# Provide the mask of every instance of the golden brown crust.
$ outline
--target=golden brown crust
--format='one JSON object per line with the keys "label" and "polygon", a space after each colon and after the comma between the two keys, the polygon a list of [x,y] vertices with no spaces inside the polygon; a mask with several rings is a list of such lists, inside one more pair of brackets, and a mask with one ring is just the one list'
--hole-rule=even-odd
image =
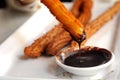
{"label": "golden brown crust", "polygon": [[[84,45],[85,43],[89,38],[90,37],[103,26],[102,25],[104,25],[106,22],[109,21],[110,19],[112,19],[113,16],[119,11],[120,11],[120,2],[118,2],[112,7],[100,16],[98,18],[91,22],[92,22],[86,25],[85,28],[86,28],[87,38],[86,41],[83,42],[82,45]],[[44,45],[45,43],[43,43],[48,40],[48,38],[46,38],[46,35],[42,35],[45,36],[45,37],[42,37],[35,41],[32,45],[25,48],[25,55],[27,55],[28,57],[39,57],[41,55],[41,52],[43,52],[43,50],[45,49],[45,47],[47,47],[48,43],[46,45]],[[78,46],[78,44],[75,42],[73,40],[71,44],[70,47],[75,47],[75,46]],[[79,20],[81,20],[82,23],[82,20],[83,20],[83,22],[88,20],[85,20],[86,18],[84,19],[84,17],[82,16],[82,13],[81,16],[79,17]],[[51,31],[53,31],[53,34],[54,34],[54,30],[51,30],[50,32],[48,32],[49,36],[51,36],[51,35],[53,36],[52,34],[50,34],[51,33]],[[59,50],[61,49],[61,47],[63,48],[64,46],[63,46],[59,44],[60,48],[58,46]],[[52,39],[50,39],[50,41],[47,42],[50,42],[50,43],[53,42],[51,41],[53,39],[53,37],[49,37],[52,38]],[[68,39],[65,39],[63,40],[64,44],[65,45],[65,41],[64,40],[66,40],[67,41]],[[56,50],[57,52],[54,53],[57,53],[59,51],[54,48],[54,51]],[[47,39],[45,41],[41,41],[45,39]],[[68,42],[66,42],[66,44],[69,43],[69,41]],[[80,17],[83,17],[83,19],[80,18]],[[54,52],[52,52],[53,55],[55,55],[55,54],[53,54]],[[59,29],[63,27],[58,28]],[[54,36],[54,38],[57,38]],[[58,35],[60,35],[59,33]],[[70,35],[68,37],[70,39],[69,37]],[[62,44],[62,42],[60,42]],[[41,48],[40,45],[41,45]],[[64,32],[64,30],[63,31]],[[43,38],[41,39],[41,38]],[[58,47],[56,46],[56,47]],[[81,0],[80,0],[81,1]],[[91,14],[90,14],[91,15]],[[88,17],[87,17],[88,18]],[[60,30],[59,31],[60,31]],[[56,32],[56,31],[55,32]],[[61,31],[62,32],[62,31]],[[62,38],[61,38],[62,39]],[[40,52],[40,53],[39,52]]]}
{"label": "golden brown crust", "polygon": [[[102,14],[90,23],[85,26],[86,33],[87,37],[86,40],[84,42],[83,41],[81,45],[84,46],[87,40],[89,40],[89,39],[92,35],[95,34],[104,24],[107,23],[109,20],[111,20],[117,12],[118,13],[120,11],[120,1],[115,3],[112,7],[109,8],[109,9]],[[71,46],[70,47],[76,47],[76,46],[74,46],[74,45],[77,45],[77,43],[76,42],[74,42],[74,45],[71,43]],[[73,45],[73,46],[72,46]],[[77,47],[78,47],[78,46]]]}
{"label": "golden brown crust", "polygon": [[75,39],[81,39],[84,37],[82,36],[84,33],[83,23],[82,25],[81,23],[77,18],[76,20],[75,16],[73,16],[71,12],[66,9],[64,5],[59,1],[61,0],[41,0],[41,2],[45,4],[49,9],[52,14],[62,23],[66,26],[63,27],[69,32],[70,32],[71,35],[74,36]]}
{"label": "golden brown crust", "polygon": [[[96,19],[94,20],[90,23],[85,26],[85,27],[87,38],[81,45],[84,46],[84,45],[89,38],[94,34],[96,33],[94,32],[96,32],[107,22],[112,19],[115,14],[120,11],[120,2],[117,2],[115,5],[110,8]],[[69,47],[69,49],[76,47],[78,47],[78,43],[74,41],[72,41]],[[80,18],[84,16],[80,16],[79,21],[80,19],[82,23],[82,19],[84,23],[84,21],[88,21],[87,20],[83,20],[83,19]],[[55,47],[54,50],[55,52]],[[60,48],[59,50],[61,50]],[[69,36],[70,36],[70,35],[69,34]],[[56,41],[55,40],[55,42],[56,42]],[[61,44],[62,44],[62,43],[61,42]],[[65,44],[65,43],[64,42],[64,44]],[[67,43],[66,42],[66,44],[67,44]],[[63,45],[63,47],[64,47],[64,46]],[[54,52],[54,54],[55,54],[55,53]]]}
{"label": "golden brown crust", "polygon": [[[69,32],[65,31],[62,33],[63,34],[56,37],[58,38],[53,39],[51,43],[47,46],[46,50],[47,54],[51,55],[55,55],[61,48],[63,48],[64,45],[65,47],[68,43],[69,41],[70,43],[71,37],[70,35],[69,37]],[[57,42],[56,43],[56,41],[57,41]]]}
{"label": "golden brown crust", "polygon": [[[56,26],[51,30],[47,33],[33,42],[32,44],[27,47],[25,47],[24,52],[25,55],[29,57],[36,58],[34,57],[39,57],[43,52],[44,50],[45,52],[45,49],[49,43],[53,42],[55,40],[52,40],[56,37],[59,37],[58,33],[59,35],[60,33],[63,34],[61,32],[65,33],[63,32],[65,31],[66,33],[66,30],[63,29],[63,24],[59,23],[61,24],[59,24]],[[74,14],[74,11],[78,11],[80,16],[80,12],[78,7],[74,7],[74,9],[72,8],[71,10]],[[82,4],[78,4],[78,1],[79,1],[80,3],[81,1],[82,0],[77,0],[77,3],[76,1],[73,5],[79,5],[79,6]],[[62,42],[61,45],[62,43],[61,47],[63,47],[65,45],[65,41],[63,46]],[[70,41],[66,42],[67,43]],[[49,40],[48,38],[49,36]],[[69,40],[68,38],[67,40]]]}
{"label": "golden brown crust", "polygon": [[58,25],[49,32],[44,35],[36,40],[35,40],[33,44],[25,48],[24,51],[25,55],[29,57],[39,57],[41,55],[48,44],[54,37],[60,35],[58,34],[62,34],[60,33],[65,29],[62,28],[62,24],[60,24]]}
{"label": "golden brown crust", "polygon": [[79,10],[81,9],[79,8],[84,8],[82,6],[83,0],[75,0],[75,1],[70,11],[71,11],[71,12],[75,17],[79,17],[81,15],[79,14],[83,12]]}
{"label": "golden brown crust", "polygon": [[87,39],[81,44],[84,45],[87,40],[94,34],[106,23],[114,17],[116,13],[120,12],[120,1],[116,2],[115,4],[102,14],[90,23],[86,25],[85,29],[86,31]]}
{"label": "golden brown crust", "polygon": [[[80,7],[77,6],[79,5],[75,6],[73,4],[73,8],[70,10],[73,10],[72,12],[75,11],[75,14],[77,10],[77,14],[79,10],[79,15],[81,16],[78,17],[79,21],[81,21],[85,26],[87,24],[91,17],[91,15],[92,11],[91,13],[93,3],[92,0],[87,1],[89,0],[76,0],[75,4],[79,4]],[[47,48],[46,49],[47,54],[51,54],[54,55],[66,45],[69,43],[70,43],[70,42],[72,39],[69,33],[69,35],[64,35],[66,34],[62,33],[58,36],[57,36],[49,43]],[[63,40],[64,38],[65,37],[70,39],[64,39],[69,41],[66,41],[66,44]],[[71,47],[73,44],[77,45],[77,43],[73,41],[71,44]],[[57,45],[55,49],[54,45]],[[74,10],[72,9],[77,8],[76,10]],[[57,47],[57,46],[61,46],[62,47]],[[58,43],[61,42],[61,44]],[[81,10],[78,9],[80,9],[81,7]],[[62,37],[59,37],[60,36]]]}

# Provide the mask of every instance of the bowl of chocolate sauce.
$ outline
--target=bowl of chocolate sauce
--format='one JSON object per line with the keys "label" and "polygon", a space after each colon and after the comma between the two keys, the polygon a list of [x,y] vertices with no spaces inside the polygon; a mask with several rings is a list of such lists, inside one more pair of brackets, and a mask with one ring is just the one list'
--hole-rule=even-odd
{"label": "bowl of chocolate sauce", "polygon": [[114,54],[108,50],[103,48],[96,47],[86,46],[87,47],[83,47],[79,49],[75,49],[73,50],[69,49],[64,51],[59,52],[59,55],[56,55],[56,61],[58,65],[68,72],[72,73],[72,74],[84,76],[88,76],[97,75],[95,74],[102,72],[100,71],[106,72],[104,71],[108,71],[109,68],[111,68],[113,62],[115,57],[114,58]]}

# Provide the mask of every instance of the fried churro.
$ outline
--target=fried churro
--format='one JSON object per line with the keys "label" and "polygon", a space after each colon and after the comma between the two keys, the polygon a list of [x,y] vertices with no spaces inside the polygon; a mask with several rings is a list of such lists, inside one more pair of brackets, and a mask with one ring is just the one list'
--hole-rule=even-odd
{"label": "fried churro", "polygon": [[87,40],[94,34],[106,23],[112,19],[115,15],[116,14],[119,12],[120,12],[120,1],[116,2],[115,4],[102,14],[90,23],[86,25],[85,29],[86,31],[87,39],[81,44],[84,45]]}
{"label": "fried churro", "polygon": [[[99,16],[94,20],[90,23],[85,26],[86,33],[87,35],[87,39],[80,45],[84,46],[87,40],[89,40],[90,37],[94,34],[106,23],[112,19],[115,15],[116,14],[119,12],[120,12],[120,1],[117,2],[111,7],[109,9]],[[76,41],[72,41],[70,45],[66,48],[63,50],[61,51],[72,50],[80,48],[79,47],[78,43]],[[60,53],[60,51],[59,51],[55,54],[53,55],[59,55]]]}
{"label": "fried churro", "polygon": [[[55,55],[55,53],[56,53],[62,48],[64,48],[62,47],[68,45],[66,43],[70,42],[71,39],[72,41],[70,34],[69,36],[69,32],[65,31],[61,34],[63,35],[59,35],[59,41],[58,38],[56,38],[53,40],[52,41],[56,41],[57,40],[58,41],[55,45],[54,42],[53,42],[50,44],[49,45],[46,49],[47,53],[46,51],[47,55]],[[53,47],[49,49],[48,47]],[[49,52],[49,53],[48,54],[48,52]]]}
{"label": "fried churro", "polygon": [[[64,31],[63,25],[61,22],[60,24],[56,25],[53,29],[49,31],[41,37],[40,37],[36,40],[30,45],[27,47],[26,48],[25,46],[24,53],[27,57],[29,57],[33,58],[38,57],[43,53],[44,53],[45,49],[50,42],[54,41],[56,40],[53,40],[55,37],[60,35],[61,32],[61,35],[63,31],[63,33],[67,32],[66,33],[68,32],[65,30]],[[82,1],[80,0],[76,0],[73,5],[71,10],[70,10],[73,14],[74,15],[75,15],[76,18],[78,16],[74,14],[75,12],[76,11],[77,11],[79,16],[80,14],[79,8],[82,7],[80,3]],[[68,38],[67,41],[69,40]],[[76,5],[78,6],[75,6]]]}
{"label": "fried churro", "polygon": [[36,57],[39,57],[43,52],[48,43],[56,36],[59,36],[57,35],[61,34],[61,32],[65,29],[61,28],[61,25],[63,24],[60,24],[58,25],[49,32],[44,35],[36,40],[35,40],[33,44],[27,47],[25,47],[24,51],[25,55],[29,57],[34,57],[32,58]]}
{"label": "fried churro", "polygon": [[71,12],[67,10],[65,6],[58,0],[41,0],[41,2],[45,4],[49,9],[52,14],[62,23],[66,26],[63,26],[72,36],[74,40],[77,40],[75,41],[80,42],[84,40],[85,38],[84,34],[85,34],[84,30],[83,25],[76,17],[75,19],[75,15],[74,17]]}
{"label": "fried churro", "polygon": [[[90,23],[85,26],[85,27],[87,38],[81,45],[84,46],[84,45],[89,38],[94,34],[96,33],[94,32],[96,32],[106,23],[114,17],[114,15],[120,11],[120,1],[118,2],[117,2],[111,7],[97,18]],[[74,41],[72,41],[69,47],[69,48],[78,47],[78,43]],[[48,49],[49,50],[49,54],[51,54],[56,55],[57,53],[52,52],[52,54],[50,50],[51,48],[52,50],[52,45],[50,49],[50,46]],[[61,50],[64,46],[60,49],[58,50]],[[55,47],[54,50],[55,52]],[[57,45],[57,42],[56,43]]]}
{"label": "fried churro", "polygon": [[[87,1],[89,0],[76,0],[76,3],[83,4],[81,5],[77,6],[79,5],[74,5],[73,8],[72,8],[75,13],[73,13],[74,15],[78,16],[78,12],[82,14],[79,14],[79,17],[76,18],[78,18],[81,23],[82,21],[82,24],[86,25],[90,19],[91,18],[92,8],[93,3],[92,0]],[[69,44],[72,39],[69,33],[69,36],[67,33],[67,35],[63,33],[59,34],[61,35],[55,37],[48,45],[46,49],[47,54],[55,55],[58,51],[68,44]],[[75,11],[74,9],[76,6],[79,10],[80,11]],[[70,39],[66,39],[67,38],[68,38]],[[64,41],[66,40],[66,42]],[[77,12],[77,15],[76,14]],[[59,37],[60,36],[62,37]],[[62,44],[59,44],[60,43]],[[57,46],[54,46],[55,45]]]}
{"label": "fried churro", "polygon": [[70,11],[71,11],[71,12],[75,17],[79,17],[80,13],[82,13],[81,8],[84,8],[82,6],[83,0],[75,0],[75,1]]}
{"label": "fried churro", "polygon": [[[112,19],[115,15],[116,14],[119,12],[120,12],[120,1],[117,2],[111,7],[109,9],[99,16],[94,20],[90,23],[85,26],[86,33],[87,37],[85,41],[84,42],[83,41],[81,45],[84,46],[87,40],[89,40],[90,37],[94,34],[102,27],[103,27],[103,25]],[[78,45],[75,41],[73,42],[72,42],[70,47],[72,48],[73,47],[78,47]]]}

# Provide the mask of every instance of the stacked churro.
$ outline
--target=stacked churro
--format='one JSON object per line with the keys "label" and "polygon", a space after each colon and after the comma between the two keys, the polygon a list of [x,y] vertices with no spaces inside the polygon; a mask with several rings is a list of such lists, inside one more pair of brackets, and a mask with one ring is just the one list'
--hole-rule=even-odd
{"label": "stacked churro", "polygon": [[[111,7],[109,9],[99,16],[94,20],[90,23],[85,26],[86,34],[87,37],[85,41],[83,41],[81,45],[84,46],[84,44],[85,44],[87,40],[89,40],[90,37],[94,34],[106,23],[114,17],[114,15],[118,13],[119,11],[120,13],[120,1],[118,2],[117,2]],[[75,48],[79,48],[78,43],[74,41],[73,40],[68,48],[70,49]],[[56,53],[55,54],[56,56]]]}
{"label": "stacked churro", "polygon": [[[65,30],[64,31],[63,24],[61,23],[57,25],[51,30],[41,37],[34,41],[34,43],[33,43],[29,46],[24,49],[24,52],[26,56],[34,58],[35,57],[39,57],[42,53],[46,53],[43,51],[48,51],[46,50],[49,43],[50,45],[54,40],[55,39],[61,35],[59,34],[63,34],[67,35],[65,34],[69,35],[67,39],[68,40],[63,41],[66,43],[64,45],[63,43],[58,46],[62,46],[58,48],[60,49],[70,42],[71,38],[69,33]],[[81,5],[83,4],[83,1],[85,5],[87,1],[88,4],[90,2],[87,0],[76,0],[73,5],[73,6],[70,11],[71,11],[71,13],[76,17],[78,17],[83,14],[82,13],[84,10],[84,15],[86,13],[86,17],[88,13],[87,14],[84,9],[85,6]],[[90,11],[89,14],[89,16],[88,16],[90,20],[91,12],[91,10],[87,10]],[[93,1],[91,0],[90,0],[91,2],[90,3]],[[92,4],[91,5],[92,7]]]}
{"label": "stacked churro", "polygon": [[[87,40],[89,40],[89,38],[99,30],[102,26],[113,18],[115,14],[118,14],[116,13],[120,12],[120,1],[117,2],[111,7],[109,9],[99,16],[94,20],[90,23],[85,26],[86,34],[87,37],[85,41],[83,41],[81,45],[84,46]],[[78,47],[78,44],[74,41],[72,41],[69,47],[70,48],[74,47],[72,48],[77,47]]]}
{"label": "stacked churro", "polygon": [[[74,5],[72,9],[75,13],[74,12],[75,16],[77,13],[78,19],[81,23],[82,22],[83,25],[85,26],[87,24],[91,17],[91,12],[93,3],[92,0],[87,1],[89,0],[78,0],[75,2],[81,4],[81,7],[78,7],[78,5]],[[56,53],[64,47],[71,42],[72,39],[70,34],[68,32],[64,31],[64,32],[60,34],[60,35],[55,37],[48,45],[46,49],[47,54],[55,55]],[[74,10],[74,8],[78,8],[80,11],[81,13],[82,11],[82,13],[78,15],[78,13],[80,12]]]}
{"label": "stacked churro", "polygon": [[[43,53],[46,51],[47,54],[55,55],[63,48],[68,44],[71,43],[70,46],[71,47],[78,47],[78,44],[74,41],[72,41],[72,39],[69,33],[70,32],[68,32],[62,27],[66,25],[64,25],[61,23],[55,27],[44,35],[38,39],[31,45],[25,48],[25,55],[29,57],[38,57]],[[92,0],[76,0],[71,10],[71,12],[75,17],[79,19],[79,21],[83,24],[81,25],[85,25],[85,30],[87,37],[87,39],[81,44],[84,45],[87,40],[96,32],[107,22],[112,19],[114,15],[120,11],[120,1],[115,3],[114,5],[105,12],[102,14],[96,19],[91,22],[92,23],[87,24],[91,16],[92,2]]]}
{"label": "stacked churro", "polygon": [[74,17],[76,16],[73,16],[71,12],[67,10],[63,4],[58,0],[41,0],[41,2],[45,4],[49,9],[52,14],[62,23],[66,26],[62,26],[70,33],[74,40],[78,41],[76,42],[83,41],[85,38],[84,33],[85,35],[83,25],[80,21],[79,23],[79,20]]}
{"label": "stacked churro", "polygon": [[44,35],[33,42],[32,45],[29,46],[24,49],[25,55],[29,57],[39,57],[43,52],[44,54],[44,51],[46,47],[48,44],[49,43],[50,43],[52,39],[53,39],[57,36],[58,36],[62,33],[64,29],[62,28],[62,24],[58,24],[60,25],[55,26],[52,30],[48,32]]}
{"label": "stacked churro", "polygon": [[[94,20],[90,23],[85,26],[85,27],[87,38],[82,44],[82,47],[88,39],[96,32],[108,21],[112,19],[115,14],[120,11],[120,2],[116,2],[118,3],[114,3],[116,4],[110,8],[96,19]],[[54,43],[51,43],[49,44],[47,49],[46,50],[48,51],[45,51],[49,54],[57,55],[55,54],[58,53],[60,49],[61,50],[64,46],[64,45],[60,47],[59,48],[60,43],[61,45],[66,43],[64,41],[65,40],[69,40],[73,39],[70,37],[70,35],[63,34],[60,36],[63,36],[63,38],[61,37],[56,38],[54,41]],[[70,47],[78,47],[78,43],[76,41],[72,41],[70,45]],[[71,39],[66,39],[69,38],[71,38]],[[57,46],[58,44],[58,48]],[[66,35],[66,38],[65,37]],[[62,42],[63,41],[63,44]]]}

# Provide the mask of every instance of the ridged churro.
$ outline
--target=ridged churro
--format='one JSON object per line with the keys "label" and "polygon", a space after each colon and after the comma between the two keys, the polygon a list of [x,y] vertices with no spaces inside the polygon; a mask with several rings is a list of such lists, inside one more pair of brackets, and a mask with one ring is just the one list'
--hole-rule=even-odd
{"label": "ridged churro", "polygon": [[120,12],[120,1],[116,2],[115,4],[102,14],[90,23],[86,25],[85,29],[86,31],[87,39],[81,44],[84,45],[87,40],[94,34],[106,23],[112,19],[115,15],[116,14],[119,12]]}
{"label": "ridged churro", "polygon": [[65,6],[59,1],[61,0],[41,0],[41,2],[45,4],[49,9],[52,14],[62,23],[66,26],[62,26],[72,35],[73,39],[79,42],[79,41],[83,41],[85,38],[84,34],[85,34],[84,30],[83,25],[76,17],[75,19],[75,15],[74,17],[71,12],[67,10]]}
{"label": "ridged churro", "polygon": [[[90,37],[94,34],[102,27],[103,27],[103,25],[112,19],[115,15],[116,14],[119,12],[120,12],[120,1],[117,2],[111,7],[109,9],[99,16],[94,20],[90,23],[85,26],[86,33],[87,37],[85,41],[83,41],[81,45],[84,46],[87,40],[89,40]],[[72,48],[73,47],[78,47],[78,45],[75,41],[73,42],[72,42],[70,47]]]}
{"label": "ridged churro", "polygon": [[[113,18],[113,17],[116,13],[120,11],[120,1],[118,2],[115,3],[115,4],[102,14],[96,19],[94,20],[90,23],[85,26],[85,27],[87,38],[81,45],[84,46],[85,42],[94,34],[96,33],[94,32],[96,32],[106,23]],[[69,47],[71,48],[76,47],[78,47],[78,43],[74,41],[72,41]],[[52,49],[52,46],[51,46],[46,50],[50,51],[47,53],[55,55],[57,54],[55,47],[54,50],[56,53],[55,53],[52,51],[49,50]],[[57,45],[57,41],[58,40],[54,41],[55,44],[55,41]],[[59,50],[61,50],[64,46],[60,49]],[[58,50],[58,49],[57,47],[57,52]],[[66,36],[67,38],[67,35]]]}
{"label": "ridged churro", "polygon": [[[49,43],[53,40],[54,41],[53,39],[57,36],[59,36],[61,32],[61,35],[63,31],[63,33],[68,31],[64,30],[63,25],[61,22],[60,24],[56,25],[53,29],[49,31],[41,37],[36,40],[30,45],[26,47],[25,46],[24,53],[27,57],[29,57],[33,58],[38,57],[43,53],[44,53],[45,49]],[[72,9],[70,10],[73,14],[74,15],[75,15],[76,18],[78,16],[74,14],[75,12],[76,10],[79,14],[77,15],[81,15],[80,14],[79,8],[82,7],[80,3],[82,1],[80,0],[76,0],[74,4],[73,5]],[[78,6],[75,6],[76,5]]]}
{"label": "ridged churro", "polygon": [[[72,40],[70,35],[69,32],[65,31],[61,34],[63,35],[59,35],[59,39],[57,36],[56,38],[51,41],[53,42],[49,42],[51,43],[46,47],[46,51],[47,55],[55,55],[59,50],[63,48],[63,46],[67,46],[65,45],[70,44],[68,43]],[[56,41],[57,41],[57,42],[56,43]],[[55,42],[55,43],[54,44],[54,42]]]}
{"label": "ridged churro", "polygon": [[[94,20],[90,23],[85,26],[86,33],[87,35],[87,39],[80,45],[84,46],[87,40],[89,40],[90,37],[94,34],[106,23],[112,19],[115,15],[116,14],[119,12],[120,12],[120,1],[117,2],[111,7],[109,9],[99,16]],[[70,45],[66,48],[63,50],[62,51],[63,53],[65,51],[78,49],[79,47],[78,43],[76,41],[72,41]],[[58,51],[58,52],[53,55],[58,55],[62,52],[60,51]]]}
{"label": "ridged churro", "polygon": [[35,40],[33,44],[27,47],[25,47],[24,51],[25,55],[29,57],[34,57],[32,58],[36,57],[39,57],[41,55],[48,44],[54,37],[59,35],[60,34],[61,34],[64,29],[62,28],[61,27],[62,24],[60,24],[54,28],[49,32],[44,35],[36,40]]}
{"label": "ridged churro", "polygon": [[[67,35],[63,33],[59,34],[61,35],[55,37],[48,45],[46,49],[47,54],[55,55],[58,51],[68,44],[69,44],[72,39],[69,33],[69,36],[67,33]],[[92,12],[92,7],[93,3],[92,0],[87,1],[89,0],[80,0],[82,1],[78,0],[75,2],[83,5],[80,6],[82,7],[78,7],[78,4],[77,6],[73,6],[72,10],[73,8],[74,9],[76,7],[80,10],[79,13],[81,12],[81,14],[79,14],[79,17],[76,18],[78,18],[81,23],[82,21],[82,24],[86,25],[90,19],[91,17],[91,12],[92,14],[91,10]],[[78,14],[78,11],[73,10],[75,13],[74,14],[76,15],[76,12]],[[66,43],[65,41],[66,39]],[[62,37],[59,37],[60,36]],[[67,39],[68,38],[70,39]],[[62,44],[59,44],[60,43]],[[54,46],[55,45],[57,46]]]}

